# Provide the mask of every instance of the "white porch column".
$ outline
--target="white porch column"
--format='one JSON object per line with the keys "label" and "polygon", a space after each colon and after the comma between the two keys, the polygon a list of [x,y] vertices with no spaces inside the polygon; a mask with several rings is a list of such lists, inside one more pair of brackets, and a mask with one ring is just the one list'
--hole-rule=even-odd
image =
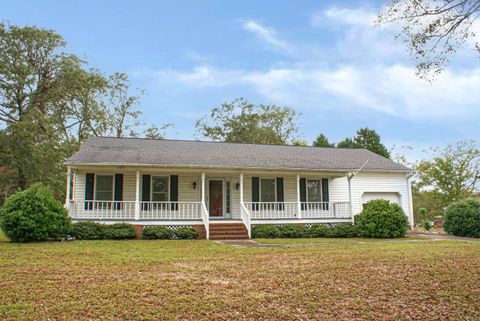
{"label": "white porch column", "polygon": [[135,207],[134,218],[135,220],[139,220],[140,218],[140,171],[136,171],[136,184],[135,203]]}
{"label": "white porch column", "polygon": [[300,191],[300,175],[297,174],[296,178],[297,200],[297,215],[298,219],[301,219],[302,217],[302,213]]}
{"label": "white porch column", "polygon": [[412,193],[411,180],[412,174],[408,174],[410,175],[407,175],[407,187],[408,201],[409,213],[410,223],[410,227],[413,231],[414,225],[414,219],[413,208]]}
{"label": "white porch column", "polygon": [[67,182],[66,191],[65,206],[68,210],[70,207],[70,197],[71,179],[71,167],[69,166],[67,166]]}
{"label": "white porch column", "polygon": [[243,186],[244,174],[242,173],[240,173],[240,202],[242,205],[244,202],[244,193]]}
{"label": "white porch column", "polygon": [[201,201],[204,205],[205,203],[205,172],[202,172],[201,175]]}

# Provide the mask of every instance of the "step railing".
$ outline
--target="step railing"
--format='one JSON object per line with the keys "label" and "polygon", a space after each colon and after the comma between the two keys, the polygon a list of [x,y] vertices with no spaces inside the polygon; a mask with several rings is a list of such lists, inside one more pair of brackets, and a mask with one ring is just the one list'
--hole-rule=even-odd
{"label": "step railing", "polygon": [[251,238],[251,217],[250,213],[243,202],[241,202],[240,206],[240,210],[241,218],[248,232],[248,237]]}
{"label": "step railing", "polygon": [[210,228],[209,217],[209,213],[204,202],[201,202],[201,217],[203,221],[206,232],[206,239],[209,239],[210,237]]}

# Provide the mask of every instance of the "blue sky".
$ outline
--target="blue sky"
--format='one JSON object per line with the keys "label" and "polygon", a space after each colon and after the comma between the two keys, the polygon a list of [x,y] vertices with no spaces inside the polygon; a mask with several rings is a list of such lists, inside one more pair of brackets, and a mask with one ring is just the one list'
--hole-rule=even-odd
{"label": "blue sky", "polygon": [[432,83],[416,78],[414,66],[402,43],[394,40],[398,27],[390,26],[379,29],[372,26],[376,13],[384,6],[383,2],[358,1],[101,1],[1,1],[1,19],[17,25],[32,25],[57,30],[68,42],[67,50],[80,56],[105,73],[124,72],[130,75],[133,86],[147,90],[140,106],[145,122],[157,124],[174,123],[176,127],[168,132],[169,138],[196,139],[194,121],[223,102],[242,97],[256,103],[273,103],[294,108],[302,114],[299,120],[301,138],[311,142],[320,131],[333,141],[353,136],[357,128],[367,126],[378,131],[388,147],[406,145],[414,146],[414,155],[429,145],[443,145],[465,139],[478,139],[479,131],[480,72],[478,59],[471,50],[465,49],[454,55],[455,62]]}

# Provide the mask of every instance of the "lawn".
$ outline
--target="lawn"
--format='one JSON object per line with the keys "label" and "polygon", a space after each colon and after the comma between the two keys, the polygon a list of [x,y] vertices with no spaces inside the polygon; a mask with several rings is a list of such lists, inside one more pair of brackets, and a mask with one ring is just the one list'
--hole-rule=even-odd
{"label": "lawn", "polygon": [[213,320],[228,319],[436,319],[480,319],[480,284],[480,244],[454,241],[417,242],[407,243],[371,242],[363,244],[336,244],[314,247],[246,248],[223,246],[211,241],[80,241],[61,243],[15,244],[0,240],[0,319],[16,320],[113,319]]}
{"label": "lawn", "polygon": [[364,238],[360,237],[344,238],[300,238],[266,239],[254,239],[258,242],[264,244],[303,244],[326,243],[342,243],[375,242],[385,242],[401,240],[407,241],[410,240],[421,240],[422,238],[409,236],[409,237],[393,239],[386,239]]}

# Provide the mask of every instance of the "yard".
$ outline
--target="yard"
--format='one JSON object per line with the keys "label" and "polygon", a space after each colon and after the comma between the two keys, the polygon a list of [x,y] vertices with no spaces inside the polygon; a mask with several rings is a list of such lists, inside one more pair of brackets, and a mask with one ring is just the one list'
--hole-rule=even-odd
{"label": "yard", "polygon": [[33,319],[181,319],[252,319],[469,319],[480,319],[480,243],[451,241],[414,242],[409,243],[369,242],[362,244],[334,244],[315,247],[245,248],[223,246],[211,241],[79,241],[63,243],[14,244],[0,240],[0,319],[18,320]]}

